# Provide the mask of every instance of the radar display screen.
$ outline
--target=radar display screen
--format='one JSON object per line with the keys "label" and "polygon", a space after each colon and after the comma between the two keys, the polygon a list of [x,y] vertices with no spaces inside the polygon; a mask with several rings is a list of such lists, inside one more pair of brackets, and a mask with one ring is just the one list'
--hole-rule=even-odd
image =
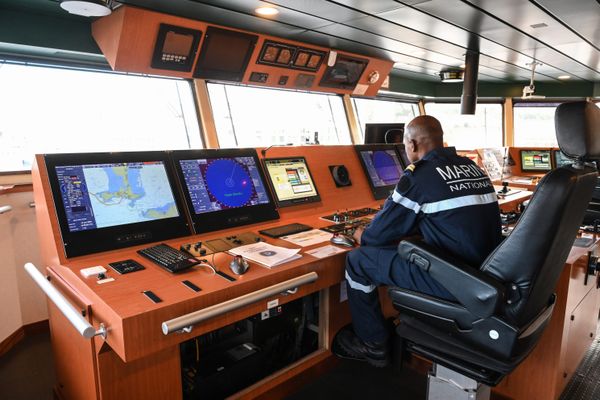
{"label": "radar display screen", "polygon": [[193,209],[196,214],[208,213],[228,209],[269,203],[266,189],[260,176],[258,168],[253,157],[228,158],[181,160],[179,161],[186,185],[192,201]]}
{"label": "radar display screen", "polygon": [[361,145],[355,146],[360,160],[376,200],[377,199],[385,199],[393,190],[403,173],[403,165],[395,145],[389,145]]}
{"label": "radar display screen", "polygon": [[287,158],[282,158],[264,159],[265,168],[278,204],[281,207],[301,203],[319,201],[320,198],[304,157],[291,157]]}
{"label": "radar display screen", "polygon": [[278,218],[274,203],[266,186],[264,176],[254,149],[207,149],[176,151],[172,153],[177,172],[196,233],[212,231]]}

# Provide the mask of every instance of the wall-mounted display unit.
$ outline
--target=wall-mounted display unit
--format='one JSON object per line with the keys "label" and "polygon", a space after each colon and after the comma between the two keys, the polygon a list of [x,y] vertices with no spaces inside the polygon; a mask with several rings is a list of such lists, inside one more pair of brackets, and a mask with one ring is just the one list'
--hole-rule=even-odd
{"label": "wall-mounted display unit", "polygon": [[326,53],[322,51],[300,47],[282,43],[270,41],[265,41],[258,58],[257,63],[287,68],[297,69],[314,72],[318,70],[322,63]]}
{"label": "wall-mounted display unit", "polygon": [[336,63],[332,66],[328,66],[318,86],[340,89],[354,90],[358,82],[368,63],[369,60],[350,57],[345,55],[337,54]]}
{"label": "wall-mounted display unit", "polygon": [[521,170],[525,172],[547,172],[552,169],[551,160],[551,150],[520,150],[521,166]]}
{"label": "wall-mounted display unit", "polygon": [[187,28],[164,24],[160,24],[151,64],[152,68],[187,72],[191,71],[197,52],[202,33],[201,31]]}
{"label": "wall-mounted display unit", "polygon": [[178,194],[175,176],[166,152],[137,152],[133,153],[99,153],[55,154],[43,155],[52,192],[65,252],[66,258],[186,236],[191,233],[186,218],[183,203]]}
{"label": "wall-mounted display unit", "polygon": [[391,194],[404,171],[404,167],[394,144],[370,144],[368,145],[356,145],[355,148],[364,171],[367,177],[375,199],[385,199]]}
{"label": "wall-mounted display unit", "polygon": [[572,158],[570,158],[564,154],[561,150],[553,150],[553,164],[554,168],[563,167],[561,166],[569,165],[573,164],[576,161]]}
{"label": "wall-mounted display unit", "polygon": [[209,26],[207,29],[193,76],[194,78],[223,80],[241,82],[259,36],[237,31],[230,30]]}
{"label": "wall-mounted display unit", "polygon": [[279,218],[274,202],[267,187],[264,175],[261,169],[255,149],[207,149],[203,150],[190,150],[174,151],[172,155],[179,180],[181,184],[188,209],[190,213],[195,233],[207,232]]}
{"label": "wall-mounted display unit", "polygon": [[267,176],[278,205],[282,207],[304,203],[320,201],[320,197],[307,165],[306,161],[304,157],[289,157],[285,158],[272,158],[263,160]]}

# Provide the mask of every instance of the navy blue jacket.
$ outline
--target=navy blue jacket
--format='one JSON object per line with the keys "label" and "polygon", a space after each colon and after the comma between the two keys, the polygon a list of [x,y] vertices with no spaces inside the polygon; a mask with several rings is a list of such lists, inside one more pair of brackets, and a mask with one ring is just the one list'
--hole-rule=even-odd
{"label": "navy blue jacket", "polygon": [[485,173],[470,159],[458,155],[453,147],[435,149],[425,155],[422,159],[407,167],[391,196],[387,199],[382,210],[376,215],[371,223],[365,230],[361,239],[361,246],[387,246],[395,243],[404,237],[417,234],[421,235],[426,242],[452,255],[474,267],[478,267],[483,261],[501,241],[501,229],[500,212],[494,187]]}

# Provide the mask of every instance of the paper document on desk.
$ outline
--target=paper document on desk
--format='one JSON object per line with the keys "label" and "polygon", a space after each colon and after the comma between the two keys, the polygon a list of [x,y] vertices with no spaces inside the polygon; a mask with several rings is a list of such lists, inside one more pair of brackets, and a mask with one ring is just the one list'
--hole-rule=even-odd
{"label": "paper document on desk", "polygon": [[270,268],[281,264],[287,262],[297,259],[302,256],[298,253],[300,249],[290,249],[269,244],[265,242],[260,242],[242,246],[229,250],[230,254],[239,255],[247,259],[261,264]]}
{"label": "paper document on desk", "polygon": [[304,247],[310,246],[318,243],[327,242],[331,239],[332,235],[333,234],[317,229],[307,231],[298,233],[281,237],[280,239],[285,240],[293,244]]}
{"label": "paper document on desk", "polygon": [[331,245],[324,245],[326,246],[319,247],[315,249],[311,249],[305,253],[317,258],[325,258],[343,252],[350,250]]}

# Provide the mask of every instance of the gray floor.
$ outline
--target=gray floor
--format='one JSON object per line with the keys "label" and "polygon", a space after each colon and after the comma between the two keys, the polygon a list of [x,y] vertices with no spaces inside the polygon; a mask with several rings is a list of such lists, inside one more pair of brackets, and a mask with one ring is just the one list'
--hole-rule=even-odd
{"label": "gray floor", "polygon": [[[399,374],[392,367],[380,369],[374,368],[360,362],[342,361],[336,368],[308,384],[286,400],[372,399],[385,400],[389,399],[418,400],[425,398],[426,377],[406,370]],[[29,336],[0,358],[0,400],[52,400],[52,389],[55,379],[49,333],[42,333]],[[573,378],[559,400],[591,400],[600,398],[600,339],[596,339]]]}
{"label": "gray floor", "polygon": [[29,335],[8,352],[0,358],[0,399],[5,400],[53,400],[52,389],[55,383],[55,377],[50,338],[50,334],[46,332]]}

